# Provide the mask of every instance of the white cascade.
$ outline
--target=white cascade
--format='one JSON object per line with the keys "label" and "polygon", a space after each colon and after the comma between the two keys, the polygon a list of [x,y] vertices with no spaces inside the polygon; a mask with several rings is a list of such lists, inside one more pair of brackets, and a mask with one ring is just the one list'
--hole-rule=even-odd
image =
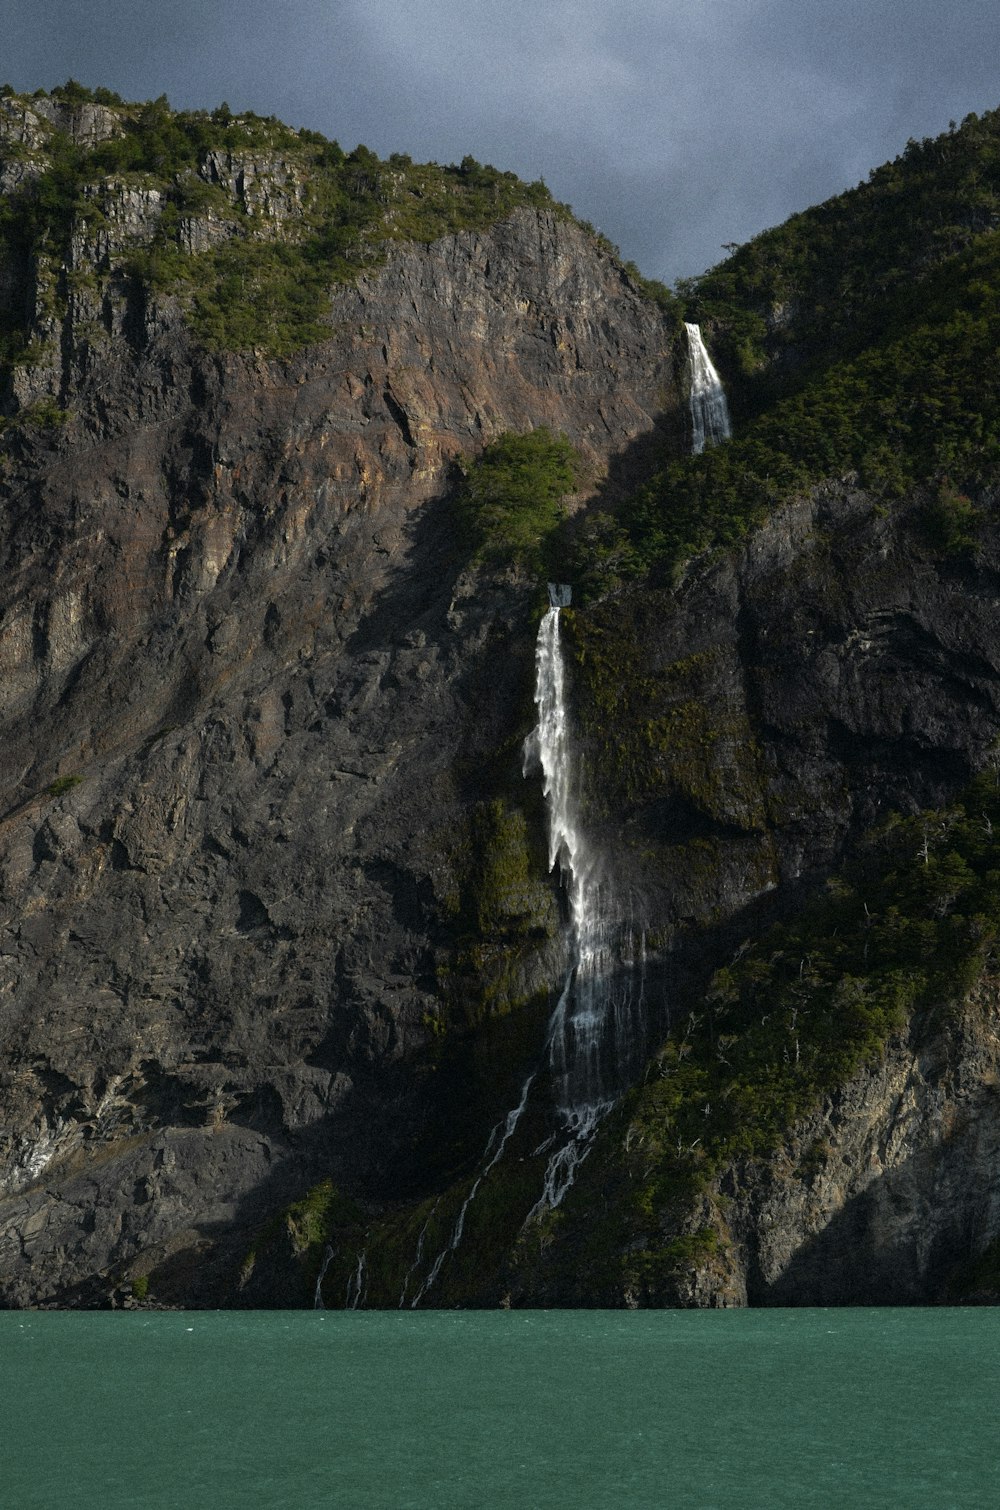
{"label": "white cascade", "polygon": [[364,1250],[358,1257],[357,1269],[354,1274],[349,1278],[345,1303],[345,1309],[357,1309],[363,1306],[365,1295],[365,1281],[367,1254]]}
{"label": "white cascade", "polygon": [[334,1256],[334,1250],[331,1245],[326,1245],[321,1265],[317,1277],[314,1294],[314,1309],[319,1310],[325,1309],[325,1304],[322,1292],[322,1288],[326,1273]]}
{"label": "white cascade", "polygon": [[422,1263],[427,1234],[441,1199],[440,1195],[435,1201],[420,1232],[414,1259],[405,1276],[397,1308],[403,1308],[411,1280],[418,1271]]}
{"label": "white cascade", "polygon": [[691,370],[690,375],[690,406],[692,425],[692,454],[701,454],[707,445],[715,445],[731,437],[731,427],[728,406],[722,382],[706,350],[699,325],[686,323]]}
{"label": "white cascade", "polygon": [[529,1216],[559,1204],[572,1184],[577,1167],[590,1149],[594,1131],[627,1082],[645,1037],[645,1006],[643,989],[644,937],[626,926],[601,876],[599,857],[587,840],[581,824],[576,793],[577,766],[574,759],[560,631],[560,609],[569,605],[569,589],[550,583],[550,607],[540,625],[536,648],[536,701],[539,722],[525,744],[525,776],[537,763],[541,768],[549,822],[549,865],[560,870],[568,898],[570,917],[570,967],[548,1029],[548,1054],[556,1102],[557,1130],[547,1146],[556,1145],[548,1163],[541,1196]]}
{"label": "white cascade", "polygon": [[[532,1071],[524,1082],[518,1104],[508,1112],[504,1120],[493,1128],[483,1157],[488,1160],[474,1182],[461,1208],[449,1241],[439,1253],[426,1279],[411,1302],[411,1308],[417,1308],[424,1295],[434,1286],[446,1257],[457,1250],[462,1240],[467,1212],[484,1180],[499,1161],[516,1129],[527,1104],[529,1092],[537,1071]],[[418,1244],[418,1255],[410,1271],[410,1275],[418,1265],[422,1252],[426,1224]]]}
{"label": "white cascade", "polygon": [[[541,1194],[525,1220],[560,1204],[591,1147],[594,1131],[638,1069],[645,1042],[645,937],[614,905],[600,877],[599,857],[587,841],[579,819],[574,755],[559,625],[560,610],[570,605],[571,589],[564,584],[548,584],[550,608],[541,621],[536,644],[536,703],[539,721],[524,745],[524,776],[540,767],[548,813],[550,871],[558,865],[569,902],[569,970],[548,1027],[546,1048],[555,1101],[556,1128],[534,1154],[550,1150]],[[436,1282],[445,1260],[462,1242],[467,1213],[485,1179],[497,1165],[518,1128],[538,1073],[536,1068],[525,1079],[518,1102],[493,1129],[483,1156],[483,1165],[461,1207],[451,1233],[409,1305],[415,1309]],[[429,1218],[418,1240],[416,1256],[406,1277],[399,1303],[404,1304],[410,1280],[421,1264]]]}

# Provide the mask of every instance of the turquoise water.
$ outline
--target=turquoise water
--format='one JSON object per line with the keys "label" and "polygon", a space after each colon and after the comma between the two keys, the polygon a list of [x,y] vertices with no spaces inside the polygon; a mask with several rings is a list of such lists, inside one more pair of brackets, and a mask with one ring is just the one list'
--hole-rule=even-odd
{"label": "turquoise water", "polygon": [[429,1510],[558,1507],[862,1507],[989,1507],[1000,1503],[1000,1311],[935,1309],[723,1312],[581,1312],[0,1314],[3,1402],[0,1424],[0,1502],[6,1507],[186,1507],[347,1507],[351,1510]]}

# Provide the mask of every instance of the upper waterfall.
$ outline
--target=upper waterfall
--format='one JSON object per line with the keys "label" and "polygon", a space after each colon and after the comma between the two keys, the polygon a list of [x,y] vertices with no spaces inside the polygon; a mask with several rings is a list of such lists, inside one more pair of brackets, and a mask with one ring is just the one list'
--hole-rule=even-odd
{"label": "upper waterfall", "polygon": [[708,354],[698,324],[685,323],[691,364],[690,391],[690,405],[692,424],[692,454],[701,454],[707,445],[714,445],[731,437],[731,427],[727,401],[721,379]]}

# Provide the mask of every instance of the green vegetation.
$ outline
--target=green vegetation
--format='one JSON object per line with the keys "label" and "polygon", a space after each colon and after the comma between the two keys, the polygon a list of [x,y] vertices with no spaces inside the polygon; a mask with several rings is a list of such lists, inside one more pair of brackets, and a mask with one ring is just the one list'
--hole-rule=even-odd
{"label": "green vegetation", "polygon": [[[499,798],[477,803],[470,817],[469,837],[457,859],[457,889],[453,906],[456,939],[449,968],[440,972],[451,1011],[473,1024],[486,1015],[503,1014],[528,1003],[536,993],[528,984],[533,956],[558,932],[558,914],[554,894],[544,880],[546,860],[540,844],[541,825],[530,832],[524,812]],[[440,1019],[433,1019],[431,1031],[441,1031]]]}
{"label": "green vegetation", "polygon": [[703,454],[671,462],[631,498],[618,516],[633,571],[673,571],[705,548],[734,546],[782,502],[831,477],[851,475],[886,504],[921,485],[929,485],[953,505],[964,497],[964,518],[957,532],[945,529],[945,542],[973,542],[974,513],[967,501],[982,492],[1000,464],[1000,377],[991,356],[1000,344],[1000,237],[994,234],[929,276],[917,297],[909,298],[884,342],[851,359],[836,362],[745,424],[732,441]]}
{"label": "green vegetation", "polygon": [[748,397],[742,379],[757,374],[766,361],[793,345],[823,352],[826,360],[881,341],[897,298],[919,301],[920,287],[936,268],[1000,227],[1000,110],[970,117],[944,136],[911,142],[895,161],[875,169],[860,187],[797,215],[752,240],[703,277],[680,285],[691,318],[719,327],[720,353],[739,397]]}
{"label": "green vegetation", "polygon": [[[521,1279],[530,1294],[549,1284],[556,1293],[650,1296],[661,1304],[692,1269],[727,1274],[727,1203],[716,1182],[733,1160],[765,1158],[784,1146],[796,1124],[863,1067],[878,1062],[893,1035],[908,1032],[916,1044],[938,1032],[944,1020],[975,1007],[970,988],[997,971],[1000,950],[1000,782],[994,770],[972,782],[958,803],[945,810],[888,820],[797,917],[742,945],[730,963],[715,973],[707,988],[692,985],[675,1003],[675,1027],[639,1083],[609,1117],[563,1206],[555,1243],[543,1254],[520,1244]],[[996,1286],[996,1251],[992,1247],[953,1276],[954,1296]],[[800,1151],[795,1175],[810,1182],[821,1176],[831,1154],[826,1141],[816,1137]]]}
{"label": "green vegetation", "polygon": [[[93,89],[70,77],[65,84],[56,86],[50,92],[52,98],[68,105],[91,103],[109,106],[123,106],[126,102],[114,91],[101,87]],[[0,88],[0,95],[14,96],[14,91],[10,86],[6,85]],[[45,91],[39,89],[31,98],[45,97]]]}
{"label": "green vegetation", "polygon": [[[668,798],[689,828],[641,858],[652,885],[666,860],[682,870],[704,918],[722,844],[740,844],[744,876],[765,878],[774,853],[757,748],[744,713],[727,705],[713,651],[674,659],[658,635],[671,585],[695,554],[735,547],[780,505],[826,482],[861,487],[886,511],[907,499],[907,523],[927,551],[952,562],[974,559],[1000,465],[1000,111],[907,151],[857,189],[767,232],[677,295],[625,272],[672,317],[702,320],[730,390],[738,423],[734,440],[701,456],[666,459],[620,506],[568,518],[565,500],[579,485],[579,464],[568,439],[543,428],[502,435],[465,468],[452,503],[467,546],[481,563],[574,581],[574,607],[562,619],[574,661],[574,703],[591,764],[590,813],[627,822],[635,805]],[[785,1144],[791,1128],[903,1032],[929,1033],[1000,956],[1000,788],[989,773],[945,811],[892,820],[868,839],[804,912],[747,946],[686,1004],[643,1081],[609,1117],[564,1206],[513,1240],[539,1189],[538,1136],[486,1180],[469,1210],[462,1256],[443,1268],[438,1299],[468,1301],[481,1276],[564,1262],[642,1291],[694,1265],[722,1261],[726,1224],[714,1181],[733,1160],[764,1158]],[[377,156],[251,115],[171,111],[164,98],[138,107],[70,82],[53,96],[70,106],[94,102],[116,112],[119,134],[89,149],[47,126],[41,171],[0,203],[0,256],[51,315],[102,279],[177,296],[205,346],[286,354],[326,335],[331,289],[379,263],[394,240],[424,241],[489,224],[523,205],[556,209],[546,190],[467,159],[452,168]],[[443,904],[450,932],[437,967],[442,1007],[424,1020],[435,1042],[421,1071],[445,1077],[480,1053],[467,1097],[436,1155],[446,1194],[373,1221],[324,1181],[262,1232],[245,1274],[270,1244],[283,1244],[312,1284],[326,1243],[337,1248],[329,1279],[341,1291],[368,1239],[371,1296],[394,1304],[423,1233],[428,1252],[442,1251],[473,1180],[487,1063],[502,1083],[537,1050],[544,1001],[539,964],[559,928],[531,799],[478,769],[467,832],[449,838],[454,894]],[[72,240],[112,231],[124,189],[146,196],[146,220],[128,245],[111,240],[106,265],[70,268]],[[23,297],[0,307],[0,363],[37,360]],[[997,1256],[992,1248],[956,1279],[956,1294],[994,1282]],[[820,1180],[831,1150],[818,1138],[798,1153],[798,1177]],[[67,417],[46,401],[18,420],[49,428]],[[598,600],[646,576],[643,591],[605,608]],[[58,798],[83,778],[64,775],[46,789]]]}
{"label": "green vegetation", "polygon": [[[859,189],[769,232],[681,292],[687,317],[703,322],[735,405],[736,439],[703,455],[667,460],[622,506],[569,525],[575,608],[563,616],[575,659],[574,702],[609,812],[628,817],[631,804],[669,794],[692,819],[741,828],[760,863],[767,863],[768,820],[750,732],[730,725],[695,657],[669,664],[656,628],[664,600],[692,555],[736,546],[780,505],[826,482],[862,486],[881,510],[904,505],[921,548],[942,558],[975,558],[1000,462],[1000,118],[999,112],[936,141],[917,144]],[[529,1285],[588,1282],[589,1293],[669,1293],[674,1278],[694,1266],[725,1266],[726,1214],[714,1181],[735,1158],[765,1158],[783,1145],[797,1122],[865,1065],[877,1061],[895,1033],[932,1034],[1000,955],[1000,793],[990,773],[947,810],[892,821],[866,840],[824,893],[799,915],[754,942],[676,1009],[676,1026],[639,1085],[609,1119],[565,1204],[563,1234]],[[673,847],[684,876],[703,891],[711,885],[711,840],[696,838]],[[799,1154],[799,1178],[820,1178],[830,1151],[820,1139]],[[642,593],[627,592],[630,581],[645,577]],[[646,873],[654,876],[658,856],[647,854]],[[700,846],[706,875],[695,875]]]}
{"label": "green vegetation", "polygon": [[525,434],[505,433],[489,446],[468,466],[454,501],[463,530],[480,558],[494,563],[512,562],[541,576],[552,566],[554,541],[565,516],[564,499],[576,486],[577,467],[574,450],[565,436],[554,436],[546,427],[539,427]]}
{"label": "green vegetation", "polygon": [[873,172],[869,182],[754,239],[702,278],[679,286],[687,317],[702,322],[727,385],[735,416],[735,439],[700,456],[669,459],[612,516],[604,513],[566,531],[578,604],[618,591],[630,580],[652,573],[670,582],[694,554],[737,545],[778,506],[830,478],[855,480],[886,506],[917,487],[929,490],[928,535],[946,552],[975,550],[978,499],[990,485],[1000,462],[1000,380],[994,358],[1000,338],[1000,111],[969,119],[943,138],[910,144],[899,160]]}
{"label": "green vegetation", "polygon": [[[503,1164],[483,1180],[466,1212],[462,1247],[443,1265],[432,1299],[435,1304],[489,1304],[503,1282],[534,1296],[585,1292],[611,1300],[626,1292],[663,1296],[691,1268],[724,1267],[728,1237],[724,1202],[712,1184],[734,1159],[764,1157],[781,1147],[796,1123],[864,1066],[878,1061],[892,1036],[907,1030],[932,1036],[946,1015],[957,1013],[971,986],[1000,963],[1000,778],[993,770],[971,784],[960,801],[947,809],[887,821],[796,920],[775,927],[714,974],[707,990],[691,989],[678,1003],[677,1024],[638,1085],[608,1118],[563,1205],[526,1228],[523,1217],[537,1198],[545,1164],[529,1128]],[[410,1294],[449,1240],[476,1175],[470,1174],[424,1202],[357,1223],[331,1264],[331,1293],[341,1293],[365,1248],[368,1304],[395,1305],[424,1233],[422,1265]],[[954,1278],[955,1294],[990,1286],[996,1275],[993,1249]],[[823,1174],[831,1149],[816,1138],[800,1152],[798,1177],[811,1181]]]}
{"label": "green vegetation", "polygon": [[764,828],[763,796],[758,771],[759,752],[744,710],[731,706],[719,688],[718,650],[699,652],[651,669],[638,647],[653,643],[669,604],[655,591],[629,601],[627,608],[600,604],[581,614],[569,609],[562,618],[575,665],[574,704],[581,730],[596,758],[596,780],[589,783],[587,802],[604,816],[627,813],[638,801],[654,796],[681,797],[704,816],[749,829]]}
{"label": "green vegetation", "polygon": [[279,1266],[290,1258],[302,1275],[303,1295],[311,1298],[326,1246],[351,1247],[357,1235],[364,1232],[364,1215],[358,1206],[328,1179],[322,1181],[271,1219],[263,1229],[243,1261],[240,1278],[241,1288],[251,1283],[257,1264],[265,1261],[270,1253],[276,1252]]}
{"label": "green vegetation", "polygon": [[58,798],[82,783],[84,778],[78,774],[70,774],[59,777],[52,781],[46,789],[47,795],[52,798]]}
{"label": "green vegetation", "polygon": [[0,434],[15,429],[25,432],[35,431],[52,432],[67,424],[72,417],[70,411],[60,408],[53,398],[43,398],[19,409],[13,418],[0,417]]}
{"label": "green vegetation", "polygon": [[320,1244],[327,1239],[334,1219],[342,1202],[342,1198],[330,1180],[324,1180],[314,1187],[301,1199],[288,1207],[282,1215],[296,1252],[303,1252]]}
{"label": "green vegetation", "polygon": [[[512,1157],[483,1179],[465,1212],[462,1240],[458,1249],[446,1259],[424,1304],[439,1306],[496,1305],[496,1284],[520,1262],[531,1259],[545,1249],[562,1224],[562,1211],[547,1212],[529,1231],[517,1235],[526,1213],[537,1199],[545,1159]],[[366,1304],[371,1307],[397,1308],[402,1293],[411,1301],[428,1276],[436,1257],[450,1244],[459,1214],[476,1181],[476,1174],[470,1174],[419,1204],[376,1216],[366,1228],[358,1227],[351,1243],[345,1242],[331,1261],[326,1292],[341,1296],[347,1291],[361,1251],[366,1254],[365,1283]]]}
{"label": "green vegetation", "polygon": [[[612,1136],[624,1139],[625,1156],[605,1148],[603,1156],[624,1167],[633,1227],[651,1236],[667,1211],[680,1218],[723,1168],[734,1158],[765,1156],[780,1145],[794,1123],[863,1066],[880,1057],[890,1036],[923,1019],[926,1032],[1000,957],[1000,788],[993,772],[976,780],[953,808],[895,820],[870,836],[825,892],[794,921],[777,927],[716,973],[704,997],[691,1003],[640,1086],[626,1100]],[[801,1174],[810,1178],[822,1169],[828,1150],[814,1143],[803,1156]]]}
{"label": "green vegetation", "polygon": [[[459,165],[416,164],[399,153],[383,161],[361,144],[349,154],[314,131],[295,132],[274,118],[228,110],[173,112],[164,96],[142,105],[126,104],[110,91],[90,91],[70,80],[51,97],[69,107],[91,102],[104,105],[117,116],[118,133],[91,147],[75,144],[68,133],[46,125],[41,171],[0,202],[0,255],[20,269],[25,289],[42,261],[62,270],[61,302],[73,277],[127,277],[183,297],[196,335],[210,348],[256,348],[281,356],[325,336],[331,288],[379,262],[392,240],[430,241],[463,230],[484,228],[525,204],[569,215],[540,182],[529,184],[467,156]],[[123,187],[157,194],[134,245],[110,253],[110,265],[67,274],[71,238],[81,232],[93,234],[108,222]],[[15,299],[0,317],[0,360],[23,361],[30,336],[21,302]],[[213,245],[191,252],[192,223],[210,224]],[[18,156],[18,144],[0,144],[0,156]]]}

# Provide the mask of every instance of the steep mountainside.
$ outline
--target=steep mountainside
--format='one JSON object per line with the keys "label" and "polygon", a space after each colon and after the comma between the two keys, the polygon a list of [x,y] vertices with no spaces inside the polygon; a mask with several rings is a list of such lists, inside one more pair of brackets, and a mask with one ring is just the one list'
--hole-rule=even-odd
{"label": "steep mountainside", "polygon": [[[426,1304],[743,1304],[935,1299],[989,1291],[1000,1217],[991,1189],[1000,1129],[994,945],[1000,920],[1000,806],[993,792],[1000,719],[997,342],[999,125],[992,116],[909,152],[858,190],[763,237],[676,299],[640,277],[543,190],[471,161],[450,170],[340,147],[251,116],[179,114],[69,87],[48,97],[0,96],[0,439],[4,780],[0,809],[0,1297],[5,1304],[304,1304],[396,1304],[427,1284]],[[562,617],[582,815],[603,879],[641,941],[625,966],[649,1058],[636,1086],[603,1119],[563,1203],[544,1210],[546,1039],[569,956],[565,895],[548,868],[541,783],[521,774],[546,573],[577,589]],[[736,439],[688,458],[684,314],[702,320],[734,399]],[[515,1130],[508,1116],[537,1066],[531,1104]]]}
{"label": "steep mountainside", "polygon": [[[12,1303],[66,1296],[74,1286],[186,1254],[175,1295],[217,1296],[219,1280],[198,1254],[232,1231],[231,1267],[266,1214],[330,1170],[355,1187],[398,1185],[427,1112],[426,1057],[456,930],[452,899],[477,811],[509,753],[529,696],[534,584],[510,574],[480,581],[459,544],[446,494],[455,460],[497,434],[545,422],[575,442],[592,488],[615,456],[649,436],[673,384],[673,332],[607,253],[564,215],[525,205],[493,227],[390,251],[381,267],[335,292],[325,340],[288,359],[205,351],[176,292],[158,293],[121,269],[114,246],[87,264],[95,285],[80,290],[63,268],[64,308],[37,303],[31,314],[32,363],[11,369],[11,418],[3,437],[4,893],[3,1288]],[[138,189],[127,179],[103,187],[110,222],[145,236]],[[79,138],[91,116],[83,105],[68,120]],[[6,104],[18,124],[36,108]]]}

